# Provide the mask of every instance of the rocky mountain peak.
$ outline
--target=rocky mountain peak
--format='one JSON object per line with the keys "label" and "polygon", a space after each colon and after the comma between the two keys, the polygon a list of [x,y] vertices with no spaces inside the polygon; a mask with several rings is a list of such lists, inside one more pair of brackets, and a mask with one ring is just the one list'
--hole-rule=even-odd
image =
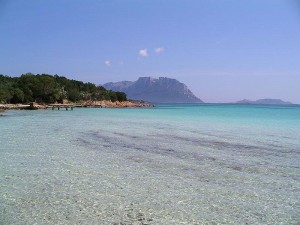
{"label": "rocky mountain peak", "polygon": [[141,100],[153,102],[170,103],[190,103],[203,102],[198,98],[190,91],[186,85],[182,83],[175,79],[164,77],[159,77],[158,79],[150,77],[141,77],[136,81],[132,82],[128,81],[124,81],[113,83],[112,82],[102,85],[106,88],[116,91],[122,91],[126,93],[128,98],[131,99]]}

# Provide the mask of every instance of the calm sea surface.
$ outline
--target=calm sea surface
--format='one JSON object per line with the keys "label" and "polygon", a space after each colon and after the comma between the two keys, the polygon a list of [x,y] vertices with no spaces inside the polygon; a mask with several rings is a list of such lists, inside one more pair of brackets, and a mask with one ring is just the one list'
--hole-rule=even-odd
{"label": "calm sea surface", "polygon": [[300,107],[220,105],[177,105],[160,105],[154,108],[142,109],[91,109],[75,108],[74,111],[57,110],[21,111],[6,111],[0,119],[0,224],[135,224],[300,224]]}

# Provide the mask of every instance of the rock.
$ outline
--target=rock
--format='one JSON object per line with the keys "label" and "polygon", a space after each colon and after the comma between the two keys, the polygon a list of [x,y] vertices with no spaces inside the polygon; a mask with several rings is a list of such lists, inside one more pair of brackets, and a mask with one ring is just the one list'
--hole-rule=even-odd
{"label": "rock", "polygon": [[118,101],[114,102],[106,100],[102,100],[104,101],[96,101],[82,102],[82,107],[95,108],[117,108],[136,107],[153,107],[154,105],[150,103],[137,101],[124,101],[120,102]]}

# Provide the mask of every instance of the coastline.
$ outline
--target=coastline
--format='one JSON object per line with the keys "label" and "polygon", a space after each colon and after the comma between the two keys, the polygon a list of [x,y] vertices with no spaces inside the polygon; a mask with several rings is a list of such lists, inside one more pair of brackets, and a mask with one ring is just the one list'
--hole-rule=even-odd
{"label": "coastline", "polygon": [[114,102],[106,100],[102,100],[104,101],[86,101],[77,103],[73,103],[69,102],[65,104],[58,103],[54,104],[37,103],[25,104],[0,104],[0,112],[4,112],[6,110],[31,110],[46,109],[54,107],[58,107],[62,106],[64,107],[68,106],[72,107],[91,108],[142,108],[153,107],[155,106],[151,103],[140,101],[121,101],[123,102],[116,101]]}

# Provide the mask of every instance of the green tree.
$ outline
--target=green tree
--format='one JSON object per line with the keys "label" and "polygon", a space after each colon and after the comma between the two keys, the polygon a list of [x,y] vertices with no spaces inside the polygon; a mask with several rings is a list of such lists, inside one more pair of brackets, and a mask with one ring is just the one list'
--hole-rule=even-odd
{"label": "green tree", "polygon": [[11,100],[10,98],[10,103],[22,103],[24,99],[24,94],[22,90],[18,88],[11,88],[10,92],[12,96]]}
{"label": "green tree", "polygon": [[0,102],[5,103],[27,103],[33,101],[40,101],[48,103],[52,103],[58,100],[67,99],[74,102],[85,100],[101,100],[122,101],[126,101],[126,94],[122,92],[116,92],[108,90],[101,86],[97,86],[91,82],[85,83],[81,81],[67,79],[66,77],[57,75],[39,74],[35,75],[31,73],[21,74],[21,77],[11,77],[3,75],[0,75]]}
{"label": "green tree", "polygon": [[114,102],[118,100],[116,93],[110,90],[108,93],[109,93],[109,97],[112,102]]}
{"label": "green tree", "polygon": [[126,94],[123,92],[115,92],[116,94],[117,100],[121,102],[122,101],[126,101],[127,99]]}
{"label": "green tree", "polygon": [[0,102],[3,103],[10,103],[10,100],[13,96],[8,88],[6,88],[2,87],[1,89],[0,87]]}

